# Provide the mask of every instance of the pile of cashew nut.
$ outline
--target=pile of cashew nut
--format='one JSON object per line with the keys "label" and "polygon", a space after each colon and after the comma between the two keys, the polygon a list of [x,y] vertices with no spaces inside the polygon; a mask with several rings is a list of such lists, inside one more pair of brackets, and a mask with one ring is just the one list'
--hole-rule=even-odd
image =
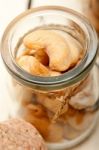
{"label": "pile of cashew nut", "polygon": [[38,130],[46,141],[51,142],[59,142],[64,139],[66,139],[70,140],[74,139],[80,135],[82,134],[82,132],[86,130],[93,121],[94,115],[93,113],[81,111],[74,109],[71,107],[69,107],[68,111],[62,115],[58,118],[57,122],[53,123],[51,123],[51,120],[52,114],[47,112],[47,110],[43,106],[39,104],[36,105],[29,103],[25,105],[24,110],[23,118],[27,121],[34,125]]}
{"label": "pile of cashew nut", "polygon": [[46,30],[36,30],[31,33],[25,36],[23,40],[23,43],[25,47],[25,49],[21,55],[17,58],[17,62],[19,65],[21,67],[26,71],[32,74],[32,75],[47,76],[56,76],[61,75],[61,73],[66,71],[77,64],[80,58],[81,58],[82,50],[80,50],[75,47],[70,46],[63,36],[58,33],[54,31]]}
{"label": "pile of cashew nut", "polygon": [[[34,125],[39,131],[46,140],[47,141],[52,142],[56,142],[60,141],[64,138],[71,140],[79,136],[91,123],[93,119],[93,114],[81,111],[84,109],[89,106],[92,106],[95,102],[94,97],[90,92],[92,89],[92,84],[90,76],[89,76],[81,86],[77,89],[77,93],[73,96],[72,96],[68,102],[68,104],[69,105],[65,104],[64,105],[59,116],[54,124],[51,121],[52,116],[57,112],[61,105],[61,101],[55,98],[55,94],[59,96],[60,97],[64,95],[65,94],[69,95],[70,91],[70,87],[68,88],[69,90],[65,89],[61,91],[54,92],[54,95],[50,95],[50,93],[44,94],[46,93],[35,93],[36,104],[33,104],[33,93],[31,92],[27,93],[28,96],[26,98],[26,90],[24,96],[25,94],[24,99],[30,99],[29,103],[25,104],[23,108],[24,108],[24,113],[23,115],[24,119],[28,121]],[[77,48],[73,46],[71,41],[71,45],[69,45],[67,41],[63,36],[58,33],[54,31],[48,30],[36,30],[26,35],[23,40],[24,50],[16,59],[17,62],[20,67],[29,73],[33,75],[46,77],[47,76],[58,76],[65,72],[74,67],[78,64],[82,57],[82,50]],[[24,91],[22,88],[22,92]]]}

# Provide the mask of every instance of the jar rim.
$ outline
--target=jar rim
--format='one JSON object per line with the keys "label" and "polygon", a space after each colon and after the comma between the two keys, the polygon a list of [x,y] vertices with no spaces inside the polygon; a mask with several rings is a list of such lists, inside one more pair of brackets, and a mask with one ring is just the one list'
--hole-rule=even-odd
{"label": "jar rim", "polygon": [[[3,59],[5,65],[7,69],[13,77],[18,80],[18,82],[33,88],[46,91],[53,90],[57,90],[73,84],[80,81],[84,76],[88,74],[94,63],[98,50],[98,40],[97,35],[93,27],[84,16],[75,11],[65,7],[57,6],[41,6],[39,7],[30,9],[23,13],[18,16],[10,23],[5,31],[1,41],[1,55]],[[7,53],[7,51],[9,52],[7,45],[5,47],[5,43],[7,43],[7,36],[8,37],[12,27],[21,19],[24,17],[25,17],[30,14],[41,11],[46,11],[44,10],[57,11],[62,11],[68,13],[77,17],[83,21],[86,26],[86,30],[87,29],[89,34],[89,38],[91,38],[90,42],[89,51],[91,53],[87,53],[84,57],[84,58],[79,65],[73,69],[59,76],[51,77],[45,77],[35,76],[30,74],[23,70],[10,58],[6,59],[5,56],[5,50]],[[10,60],[10,65],[9,63]]]}

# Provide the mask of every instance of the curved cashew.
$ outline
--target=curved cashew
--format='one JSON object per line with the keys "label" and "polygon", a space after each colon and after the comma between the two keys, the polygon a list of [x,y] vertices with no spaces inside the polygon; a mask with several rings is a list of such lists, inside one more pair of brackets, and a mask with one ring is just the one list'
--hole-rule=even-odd
{"label": "curved cashew", "polygon": [[45,115],[46,111],[44,111],[42,106],[40,105],[35,105],[30,103],[30,105],[29,103],[26,107],[28,110],[29,111],[32,113],[34,113],[32,114],[36,117],[45,117]]}
{"label": "curved cashew", "polygon": [[[42,64],[40,62],[41,58],[40,60],[35,58],[35,57],[29,55],[25,55],[20,57],[17,59],[17,62],[21,68],[22,68],[26,71],[32,74],[33,75],[48,76],[59,76],[61,73],[55,71],[51,71],[50,69],[46,67]],[[45,64],[47,62],[46,60]],[[43,59],[42,61],[44,62]],[[39,55],[38,56],[39,58]]]}
{"label": "curved cashew", "polygon": [[35,57],[31,56],[21,56],[18,60],[17,58],[17,62],[19,65],[21,67],[28,72],[34,75],[46,76],[50,76],[50,73],[48,69],[46,68],[48,67],[46,67],[39,62]]}
{"label": "curved cashew", "polygon": [[57,124],[50,124],[49,128],[48,129],[48,134],[45,139],[47,140],[45,141],[52,142],[58,142],[62,141],[63,137],[63,126],[59,125],[61,124],[55,123]]}
{"label": "curved cashew", "polygon": [[92,122],[94,117],[94,114],[89,112],[85,113],[85,112],[76,111],[74,115],[75,116],[68,116],[68,124],[73,128],[78,131],[81,131],[87,129]]}
{"label": "curved cashew", "polygon": [[[50,111],[54,113],[55,113],[59,110],[61,103],[58,99],[52,98],[49,97],[43,94],[37,94],[36,98],[37,98],[38,103],[42,104],[42,105]],[[61,112],[61,115],[67,112],[68,110],[68,105],[67,104],[65,105],[64,106]]]}
{"label": "curved cashew", "polygon": [[64,71],[70,67],[72,63],[71,60],[71,55],[70,55],[71,53],[69,49],[69,47],[67,43],[63,37],[57,33],[53,31],[43,30],[37,30],[29,34],[24,38],[23,42],[26,47],[32,49],[38,50],[42,48],[44,48],[49,58],[49,67],[53,70],[60,71]]}
{"label": "curved cashew", "polygon": [[35,110],[33,111],[32,109],[32,111],[26,108],[25,108],[24,112],[26,113],[23,114],[23,118],[30,123],[34,125],[43,137],[46,138],[48,134],[48,128],[50,124],[50,122],[47,116],[47,114],[42,107],[40,111],[41,111],[46,114],[44,115],[46,116],[39,116],[35,115]]}
{"label": "curved cashew", "polygon": [[92,107],[96,102],[96,100],[95,96],[93,92],[89,92],[94,90],[94,86],[92,76],[91,75],[87,77],[81,85],[82,86],[78,87],[79,92],[77,93],[75,94],[77,95],[72,96],[69,102],[69,103],[73,108],[77,109],[81,110],[79,109],[84,109],[88,107]]}
{"label": "curved cashew", "polygon": [[76,130],[73,128],[67,123],[68,124],[64,125],[64,131],[63,129],[64,133],[64,137],[69,140],[72,140],[78,137],[81,133],[81,132]]}
{"label": "curved cashew", "polygon": [[20,57],[25,55],[34,56],[37,60],[38,58],[39,62],[41,62],[43,65],[48,66],[49,64],[49,58],[47,54],[44,49],[37,49],[39,50],[31,49],[25,49],[24,52],[23,50],[20,56]]}

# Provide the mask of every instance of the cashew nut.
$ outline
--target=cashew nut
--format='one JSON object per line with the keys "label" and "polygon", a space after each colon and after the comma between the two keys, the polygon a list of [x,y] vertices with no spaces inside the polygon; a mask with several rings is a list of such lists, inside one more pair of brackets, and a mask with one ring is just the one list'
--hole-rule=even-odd
{"label": "cashew nut", "polygon": [[[34,116],[34,113],[28,110],[26,110],[23,117],[24,117],[25,120],[34,125],[43,137],[44,137],[45,139],[48,134],[48,128],[50,124],[50,123],[47,117],[45,117],[47,116],[43,117],[39,116],[41,117]],[[45,114],[46,116],[46,113]]]}
{"label": "cashew nut", "polygon": [[21,67],[28,72],[34,75],[46,76],[50,76],[50,73],[48,69],[46,68],[48,67],[46,67],[39,62],[35,57],[31,56],[21,56],[18,60],[17,58],[17,62],[19,65]]}
{"label": "cashew nut", "polygon": [[31,49],[35,49],[37,50],[43,48],[45,49],[45,51],[47,54],[49,58],[49,67],[53,70],[60,71],[64,71],[68,69],[71,65],[72,64],[71,57],[71,53],[69,47],[67,43],[63,37],[57,33],[53,31],[43,30],[37,30],[29,34],[24,38],[23,42],[26,47]]}
{"label": "cashew nut", "polygon": [[49,128],[48,129],[48,134],[45,139],[47,140],[45,141],[52,142],[58,142],[62,141],[63,137],[63,128],[60,124],[56,123],[57,124],[50,124]]}
{"label": "cashew nut", "polygon": [[89,112],[84,113],[86,112],[82,112],[76,111],[74,116],[68,116],[68,122],[70,126],[76,130],[81,131],[87,129],[92,122],[94,117],[94,114]]}
{"label": "cashew nut", "polygon": [[[48,76],[59,76],[61,73],[60,72],[52,71],[48,68],[44,66],[41,62],[43,61],[44,63],[47,63],[47,61],[48,60],[43,59],[43,55],[42,58],[40,56],[40,60],[35,58],[34,56],[26,55],[22,56],[20,56],[17,60],[18,65],[25,70],[33,75]],[[39,57],[38,53],[37,56],[38,57]],[[27,52],[26,53],[27,55]],[[44,61],[45,60],[45,62]]]}
{"label": "cashew nut", "polygon": [[69,103],[73,108],[81,110],[79,109],[85,109],[85,108],[93,106],[96,102],[96,100],[95,96],[93,92],[89,92],[91,91],[95,88],[94,87],[92,76],[88,76],[88,78],[86,78],[82,84],[81,83],[80,87],[78,87],[79,92],[77,93],[75,94],[77,95],[72,96],[69,102]]}
{"label": "cashew nut", "polygon": [[39,105],[35,105],[30,103],[31,104],[27,104],[26,108],[32,113],[34,113],[32,114],[36,117],[45,117],[46,110],[45,112],[42,107],[42,106],[38,104]]}
{"label": "cashew nut", "polygon": [[33,56],[37,59],[39,60],[39,63],[40,61],[43,65],[48,66],[49,64],[49,60],[48,56],[44,50],[45,49],[37,49],[39,50],[31,49],[24,49],[26,50],[22,51],[21,55],[19,57],[26,55]]}
{"label": "cashew nut", "polygon": [[[37,99],[38,103],[42,104],[43,106],[52,112],[56,113],[60,107],[61,105],[61,101],[60,103],[59,99],[55,99],[51,97],[51,98],[43,94],[37,94]],[[62,108],[61,114],[65,113],[66,111],[67,113],[68,107],[67,103],[65,106],[64,104],[63,110]]]}
{"label": "cashew nut", "polygon": [[69,139],[67,140],[71,140],[77,138],[79,135],[80,137],[81,132],[76,130],[69,125],[68,126],[68,122],[65,126],[64,124],[64,138]]}

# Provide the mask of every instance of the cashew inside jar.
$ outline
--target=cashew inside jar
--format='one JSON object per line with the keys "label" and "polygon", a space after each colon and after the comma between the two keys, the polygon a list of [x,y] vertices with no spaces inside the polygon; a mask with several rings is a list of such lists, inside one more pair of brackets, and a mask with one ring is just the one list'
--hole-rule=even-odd
{"label": "cashew inside jar", "polygon": [[[88,113],[82,110],[95,104],[95,100],[94,95],[89,91],[93,90],[92,82],[92,78],[91,74],[84,79],[84,80],[73,86],[67,87],[63,90],[44,93],[38,92],[33,91],[32,96],[36,99],[32,98],[32,100],[27,103],[22,103],[23,110],[22,114],[23,118],[33,124],[39,131],[45,139],[46,141],[51,142],[58,142],[63,139],[67,139],[72,140],[79,136],[83,131],[87,129],[89,124],[93,121],[93,113],[89,112]],[[27,34],[23,39],[22,43],[22,47],[19,51],[16,57],[16,61],[19,66],[24,70],[32,75],[45,77],[60,76],[64,73],[68,72],[79,64],[82,59],[84,55],[84,51],[81,46],[74,39],[69,36],[65,35],[60,31],[52,30],[37,29]],[[68,129],[70,131],[68,134]]]}

